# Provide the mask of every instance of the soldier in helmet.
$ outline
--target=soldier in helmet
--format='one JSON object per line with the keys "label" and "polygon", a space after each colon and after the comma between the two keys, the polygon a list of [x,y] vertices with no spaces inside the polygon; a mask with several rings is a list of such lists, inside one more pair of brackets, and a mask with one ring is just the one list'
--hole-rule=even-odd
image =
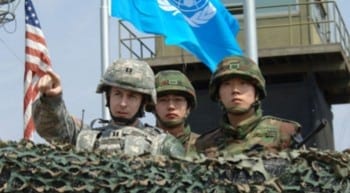
{"label": "soldier in helmet", "polygon": [[224,114],[218,128],[201,135],[197,140],[195,146],[197,151],[210,157],[221,156],[231,156],[239,153],[258,152],[266,150],[271,151],[278,151],[290,147],[295,135],[300,131],[300,125],[296,122],[272,116],[262,116],[261,105],[261,100],[265,98],[266,94],[264,78],[258,66],[251,59],[241,56],[232,56],[226,58],[219,64],[217,69],[212,76],[209,85],[209,94],[212,100],[218,102],[224,111]]}
{"label": "soldier in helmet", "polygon": [[195,90],[188,78],[184,74],[177,70],[165,70],[157,73],[155,77],[155,82],[157,94],[157,102],[155,106],[149,105],[147,109],[151,111],[155,114],[157,121],[157,126],[161,128],[174,136],[181,141],[187,151],[194,142],[199,135],[191,131],[190,125],[186,122],[187,118],[192,110],[196,107],[196,95]]}
{"label": "soldier in helmet", "polygon": [[54,72],[49,70],[48,75],[43,76],[38,83],[38,87],[43,95],[35,102],[33,109],[34,120],[37,131],[41,136],[50,142],[55,141],[74,144],[78,150],[90,150],[117,151],[132,155],[151,154],[158,154],[174,156],[182,156],[185,152],[183,147],[179,141],[173,136],[162,131],[161,129],[144,125],[140,122],[139,118],[144,116],[144,108],[147,103],[151,104],[156,102],[156,95],[153,72],[147,63],[142,61],[129,59],[127,60],[121,59],[109,66],[102,77],[97,89],[96,93],[104,93],[106,98],[106,106],[108,107],[112,120],[108,121],[107,125],[100,128],[91,128],[94,126],[81,125],[81,122],[68,114],[62,98],[62,89],[59,76]]}

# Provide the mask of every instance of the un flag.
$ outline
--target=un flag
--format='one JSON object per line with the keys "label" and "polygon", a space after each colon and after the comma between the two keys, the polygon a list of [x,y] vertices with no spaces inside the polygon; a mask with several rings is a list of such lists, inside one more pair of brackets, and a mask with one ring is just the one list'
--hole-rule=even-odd
{"label": "un flag", "polygon": [[242,51],[236,39],[236,36],[239,30],[239,24],[236,18],[233,17],[219,0],[111,0],[111,16],[126,20],[133,24],[139,30],[146,33],[161,35],[165,37],[165,43],[168,45],[175,45],[180,47],[191,53],[204,63],[213,73],[218,63],[225,57],[231,55],[242,55]]}

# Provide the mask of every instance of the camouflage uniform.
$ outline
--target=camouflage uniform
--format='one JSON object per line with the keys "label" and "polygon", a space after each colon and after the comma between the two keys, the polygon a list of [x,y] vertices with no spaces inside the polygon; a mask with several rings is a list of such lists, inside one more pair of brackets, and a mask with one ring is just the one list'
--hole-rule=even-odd
{"label": "camouflage uniform", "polygon": [[[92,128],[92,126],[82,125],[80,121],[72,117],[68,112],[63,101],[62,96],[50,97],[41,96],[35,103],[33,108],[34,120],[38,133],[44,138],[49,141],[54,141],[75,144],[77,150],[107,150],[120,151],[132,155],[139,155],[147,153],[168,155],[175,156],[180,156],[184,155],[184,148],[176,138],[168,134],[157,128],[143,125],[138,119],[137,121],[138,125],[135,127],[127,125],[117,125],[111,120],[106,126],[99,128]],[[144,94],[146,98],[145,103],[152,103],[156,101],[156,97],[154,85],[154,76],[153,72],[147,63],[135,60],[119,60],[109,66],[102,78],[100,83],[97,88],[97,93],[107,92],[108,87],[112,86],[126,89]],[[143,103],[138,111],[143,112]],[[107,107],[109,102],[107,98]]]}
{"label": "camouflage uniform", "polygon": [[[163,70],[156,74],[155,78],[155,82],[156,90],[158,97],[163,96],[168,94],[172,94],[179,95],[185,97],[189,106],[190,110],[194,109],[196,107],[197,103],[195,90],[188,78],[184,74],[179,71],[175,70]],[[182,134],[176,137],[183,143],[186,150],[192,145],[193,145],[196,139],[199,135],[191,131],[190,125],[186,123],[184,129]],[[149,111],[154,111],[154,106],[148,105]],[[186,119],[182,121],[186,122]],[[158,121],[160,121],[158,117]]]}
{"label": "camouflage uniform", "polygon": [[[278,151],[289,147],[300,129],[300,123],[271,116],[262,116],[260,101],[266,96],[265,85],[265,81],[257,65],[252,61],[246,57],[234,56],[225,59],[219,64],[218,68],[211,78],[209,86],[209,93],[212,100],[218,101],[218,91],[222,81],[237,77],[250,81],[255,86],[258,97],[257,101],[253,103],[251,107],[255,109],[255,114],[252,116],[241,122],[234,128],[229,122],[226,113],[223,117],[218,128],[201,135],[197,140],[195,146],[197,151],[210,157],[214,157],[219,155],[226,156],[231,156],[236,154],[266,150],[273,151]],[[227,114],[230,110],[225,109]]]}
{"label": "camouflage uniform", "polygon": [[199,136],[200,135],[191,131],[191,128],[189,124],[187,124],[184,129],[184,133],[182,135],[178,136],[177,137],[178,140],[182,143],[186,150],[186,153],[190,147],[194,144],[196,140]]}

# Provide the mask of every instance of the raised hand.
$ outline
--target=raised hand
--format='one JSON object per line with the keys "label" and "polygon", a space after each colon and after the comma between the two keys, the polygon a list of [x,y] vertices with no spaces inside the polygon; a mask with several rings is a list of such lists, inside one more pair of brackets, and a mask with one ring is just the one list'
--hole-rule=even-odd
{"label": "raised hand", "polygon": [[38,88],[41,93],[47,96],[57,96],[61,94],[62,93],[62,89],[60,76],[51,69],[47,69],[47,74],[41,77],[38,82]]}

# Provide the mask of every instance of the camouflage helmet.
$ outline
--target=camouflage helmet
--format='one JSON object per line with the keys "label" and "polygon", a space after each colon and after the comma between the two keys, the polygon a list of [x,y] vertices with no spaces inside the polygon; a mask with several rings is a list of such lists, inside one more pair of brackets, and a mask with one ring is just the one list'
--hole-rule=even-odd
{"label": "camouflage helmet", "polygon": [[222,60],[219,64],[216,70],[211,77],[209,85],[209,92],[210,98],[214,101],[218,101],[218,90],[222,81],[226,79],[236,77],[240,77],[251,81],[251,82],[255,87],[258,93],[259,99],[260,100],[266,97],[265,80],[258,66],[255,62],[248,58],[243,56],[231,56]]}
{"label": "camouflage helmet", "polygon": [[166,94],[170,92],[173,93],[178,93],[186,98],[191,109],[195,108],[197,104],[196,95],[195,90],[189,79],[181,72],[177,70],[165,70],[158,72],[155,77],[155,83],[157,95],[160,96],[163,94]]}
{"label": "camouflage helmet", "polygon": [[156,103],[156,97],[154,73],[150,67],[146,62],[138,60],[132,59],[119,59],[109,66],[103,75],[97,88],[96,93],[103,93],[107,88],[111,86],[118,87],[141,93],[149,96],[152,101],[148,101],[151,102]]}

